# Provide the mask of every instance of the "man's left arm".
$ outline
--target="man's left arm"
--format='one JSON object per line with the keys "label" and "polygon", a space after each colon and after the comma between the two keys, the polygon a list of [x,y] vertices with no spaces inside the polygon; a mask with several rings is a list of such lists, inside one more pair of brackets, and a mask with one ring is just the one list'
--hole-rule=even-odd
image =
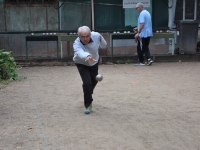
{"label": "man's left arm", "polygon": [[140,23],[140,28],[139,26],[138,33],[140,34],[142,31],[144,27],[144,23]]}
{"label": "man's left arm", "polygon": [[140,23],[140,24],[137,34],[136,33],[135,38],[138,38],[144,27],[144,23]]}
{"label": "man's left arm", "polygon": [[106,48],[107,47],[107,43],[101,34],[100,35],[100,42],[99,40],[100,44],[101,49],[102,48]]}

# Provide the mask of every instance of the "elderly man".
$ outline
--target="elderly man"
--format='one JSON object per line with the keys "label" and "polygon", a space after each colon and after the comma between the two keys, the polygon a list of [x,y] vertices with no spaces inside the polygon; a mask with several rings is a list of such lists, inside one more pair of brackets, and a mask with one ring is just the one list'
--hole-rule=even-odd
{"label": "elderly man", "polygon": [[74,51],[74,55],[73,60],[75,63],[79,72],[83,82],[82,87],[83,87],[84,99],[85,110],[85,114],[89,114],[92,110],[92,102],[93,100],[92,95],[95,87],[97,83],[96,78],[98,74],[98,68],[99,52],[98,54],[99,47],[104,48],[106,48],[107,44],[105,40],[102,36],[102,35],[97,32],[91,32],[90,28],[86,26],[83,26],[78,28],[78,35],[79,37],[75,40],[73,45]]}
{"label": "elderly man", "polygon": [[135,40],[136,38],[138,42],[137,46],[137,50],[138,58],[139,62],[134,65],[140,66],[144,66],[145,65],[144,62],[143,54],[145,53],[145,55],[147,59],[147,65],[149,65],[150,66],[153,62],[151,58],[151,55],[149,49],[150,37],[153,36],[152,27],[151,17],[150,13],[146,10],[145,10],[143,5],[140,1],[136,6],[136,10],[140,13],[138,19],[138,26],[132,30],[137,31],[137,34],[135,36]]}

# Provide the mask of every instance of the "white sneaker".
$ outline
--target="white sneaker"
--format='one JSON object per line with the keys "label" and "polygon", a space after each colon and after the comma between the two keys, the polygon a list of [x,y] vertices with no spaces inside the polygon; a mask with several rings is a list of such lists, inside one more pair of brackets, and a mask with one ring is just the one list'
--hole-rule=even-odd
{"label": "white sneaker", "polygon": [[138,62],[134,65],[137,66],[145,66],[145,64],[140,62]]}
{"label": "white sneaker", "polygon": [[146,65],[150,66],[153,62],[152,59],[148,59],[148,64]]}

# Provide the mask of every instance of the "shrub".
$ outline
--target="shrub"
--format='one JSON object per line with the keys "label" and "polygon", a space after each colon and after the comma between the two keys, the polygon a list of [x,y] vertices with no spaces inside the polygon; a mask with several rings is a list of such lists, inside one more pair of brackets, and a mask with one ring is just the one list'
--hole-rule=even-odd
{"label": "shrub", "polygon": [[0,50],[0,51],[0,81],[3,80],[17,80],[18,78],[18,74],[16,72],[16,63],[14,57],[11,56],[11,51],[2,52],[4,51]]}

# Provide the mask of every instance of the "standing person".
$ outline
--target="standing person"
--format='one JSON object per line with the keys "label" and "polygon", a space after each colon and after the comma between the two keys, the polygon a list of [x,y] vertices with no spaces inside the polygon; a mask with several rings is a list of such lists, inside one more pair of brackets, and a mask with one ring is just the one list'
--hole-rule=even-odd
{"label": "standing person", "polygon": [[144,58],[143,56],[144,52],[147,59],[147,65],[151,65],[153,62],[152,58],[151,60],[151,55],[149,49],[150,37],[153,36],[152,29],[151,15],[150,14],[146,9],[145,11],[143,4],[140,2],[136,4],[136,10],[140,13],[138,19],[138,23],[137,27],[132,30],[137,31],[137,35],[136,33],[135,38],[138,44],[137,45],[138,63],[137,63],[134,65],[140,66],[144,66]]}
{"label": "standing person", "polygon": [[99,47],[104,48],[106,48],[107,44],[107,43],[100,33],[96,32],[91,32],[90,28],[86,26],[82,26],[78,28],[78,38],[75,40],[73,45],[74,53],[73,61],[74,61],[76,65],[83,82],[82,86],[84,95],[85,114],[89,114],[92,110],[92,102],[93,100],[92,95],[95,87],[97,83],[96,79],[95,79],[98,73],[98,65],[99,55],[98,51]]}

